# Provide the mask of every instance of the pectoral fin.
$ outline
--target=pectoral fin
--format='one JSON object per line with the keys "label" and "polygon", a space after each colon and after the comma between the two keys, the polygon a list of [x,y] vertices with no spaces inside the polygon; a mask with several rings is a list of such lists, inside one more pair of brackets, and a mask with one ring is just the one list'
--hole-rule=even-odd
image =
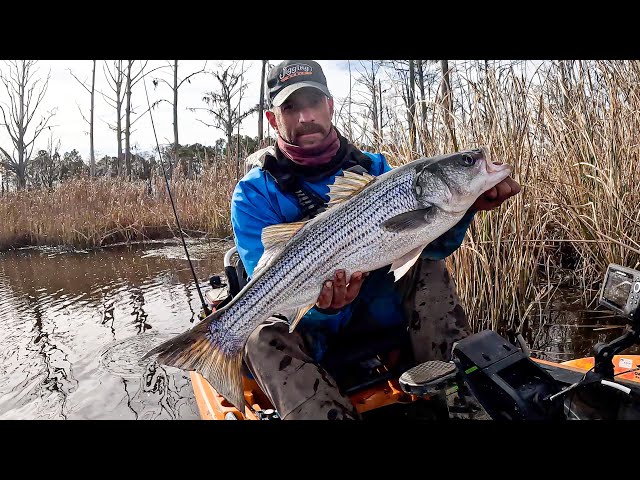
{"label": "pectoral fin", "polygon": [[431,206],[426,208],[403,213],[389,219],[382,223],[382,227],[386,230],[394,233],[409,230],[419,229],[432,222],[432,220],[435,207]]}

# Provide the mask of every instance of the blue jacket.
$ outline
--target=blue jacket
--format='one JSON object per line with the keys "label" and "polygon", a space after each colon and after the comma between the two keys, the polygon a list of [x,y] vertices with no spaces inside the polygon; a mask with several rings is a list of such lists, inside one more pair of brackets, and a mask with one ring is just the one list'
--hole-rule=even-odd
{"label": "blue jacket", "polygon": [[[264,250],[261,240],[261,233],[264,228],[271,225],[299,221],[304,215],[295,196],[281,191],[269,173],[258,167],[253,167],[238,183],[232,195],[231,208],[231,218],[237,251],[250,277]],[[330,314],[319,311],[314,307],[303,317],[298,327],[311,345],[312,354],[318,362],[324,353],[327,338],[336,333],[347,325],[355,308],[359,305],[367,305],[368,320],[373,326],[390,326],[404,321],[400,301],[393,289],[393,275],[387,274],[388,268],[384,267],[385,272],[376,272],[368,277],[363,285],[357,300],[334,314]],[[469,210],[458,224],[426,247],[420,257],[435,260],[443,259],[455,251],[461,244],[475,212]],[[383,155],[363,152],[373,160],[369,173],[375,177],[391,169]],[[333,184],[335,176],[331,176],[318,181],[305,183],[308,187],[328,201],[329,185]]]}

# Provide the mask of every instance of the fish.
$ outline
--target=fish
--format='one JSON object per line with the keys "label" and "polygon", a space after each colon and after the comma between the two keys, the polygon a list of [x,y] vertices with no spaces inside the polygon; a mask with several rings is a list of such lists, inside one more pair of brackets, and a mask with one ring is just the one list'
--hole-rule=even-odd
{"label": "fish", "polygon": [[310,220],[266,227],[261,234],[264,251],[247,285],[223,308],[212,313],[189,330],[150,350],[142,359],[157,355],[156,362],[200,373],[218,393],[243,413],[245,404],[242,381],[242,364],[244,348],[248,337],[257,326],[275,314],[285,315],[292,333],[302,317],[315,305],[325,281],[333,278],[335,270],[343,269],[348,279],[354,271],[369,272],[389,265],[396,281],[406,274],[415,263],[426,246],[458,223],[479,196],[511,174],[510,165],[491,163],[488,150],[483,147],[454,153],[419,159],[393,169],[379,176],[343,171],[329,187],[328,209]]}

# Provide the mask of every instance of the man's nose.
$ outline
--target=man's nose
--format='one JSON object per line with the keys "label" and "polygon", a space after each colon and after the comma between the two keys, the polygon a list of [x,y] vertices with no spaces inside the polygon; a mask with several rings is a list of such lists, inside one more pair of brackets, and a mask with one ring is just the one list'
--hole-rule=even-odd
{"label": "man's nose", "polygon": [[310,123],[315,122],[315,116],[313,112],[313,109],[306,107],[305,108],[301,108],[299,112],[299,122],[302,123]]}

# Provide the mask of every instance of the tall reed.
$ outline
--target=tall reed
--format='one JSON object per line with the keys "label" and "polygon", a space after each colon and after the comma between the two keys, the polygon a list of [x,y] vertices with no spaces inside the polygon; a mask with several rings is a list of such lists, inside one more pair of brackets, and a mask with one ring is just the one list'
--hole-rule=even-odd
{"label": "tall reed", "polygon": [[[141,181],[129,182],[122,179],[100,178],[92,180],[86,177],[66,181],[53,191],[46,189],[13,193],[0,198],[0,250],[28,245],[64,245],[81,248],[102,246],[111,243],[172,237],[178,234],[177,226],[163,177],[155,177],[151,184]],[[220,161],[206,169],[200,178],[192,181],[176,175],[170,184],[181,226],[187,234],[225,236],[230,233],[229,202],[236,181],[235,162]]]}
{"label": "tall reed", "polygon": [[[461,248],[447,260],[475,331],[482,328],[522,330],[530,322],[540,321],[565,286],[582,292],[583,309],[593,308],[602,274],[610,262],[636,267],[640,266],[640,95],[640,61],[579,61],[575,62],[547,62],[524,71],[513,65],[498,65],[482,72],[458,64],[452,74],[454,89],[454,111],[449,114],[440,100],[428,101],[429,118],[418,121],[418,151],[411,146],[402,111],[385,126],[385,136],[394,140],[380,148],[394,166],[424,155],[433,155],[481,145],[489,146],[493,159],[514,166],[513,176],[522,186],[522,192],[494,211],[478,213]],[[163,237],[176,234],[175,223],[162,178],[155,178],[150,195],[146,184],[107,179],[69,181],[52,192],[24,192],[0,198],[0,249],[25,244],[96,246],[115,241]],[[229,235],[229,200],[240,170],[233,160],[213,163],[198,180],[175,179],[171,184],[184,230],[198,234]]]}

